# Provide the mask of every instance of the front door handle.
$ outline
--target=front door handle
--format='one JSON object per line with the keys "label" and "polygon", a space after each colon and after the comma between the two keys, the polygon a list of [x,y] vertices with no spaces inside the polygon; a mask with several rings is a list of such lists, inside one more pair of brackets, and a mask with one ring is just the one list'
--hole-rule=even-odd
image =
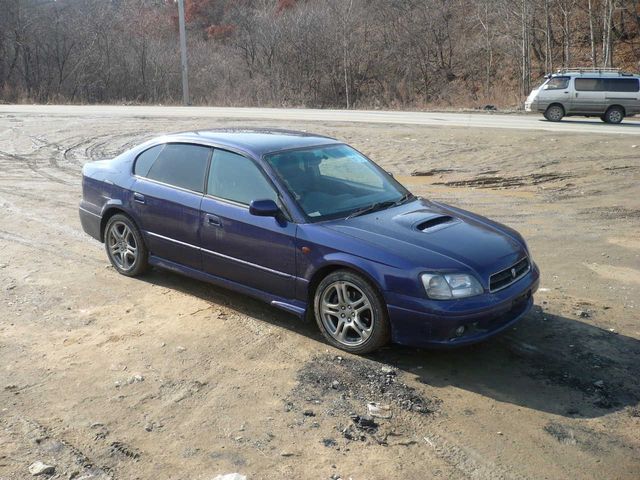
{"label": "front door handle", "polygon": [[134,192],[133,197],[135,202],[142,204],[145,204],[145,199],[144,195],[140,194],[141,193]]}
{"label": "front door handle", "polygon": [[205,214],[205,224],[206,226],[217,227],[221,227],[222,225],[220,218],[218,216],[211,214]]}

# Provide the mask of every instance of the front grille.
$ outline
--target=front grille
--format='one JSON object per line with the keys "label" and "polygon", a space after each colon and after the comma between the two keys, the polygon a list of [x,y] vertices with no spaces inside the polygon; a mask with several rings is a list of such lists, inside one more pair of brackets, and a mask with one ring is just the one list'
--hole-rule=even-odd
{"label": "front grille", "polygon": [[509,286],[523,276],[529,271],[530,267],[529,259],[526,257],[513,265],[490,276],[490,291],[493,292]]}

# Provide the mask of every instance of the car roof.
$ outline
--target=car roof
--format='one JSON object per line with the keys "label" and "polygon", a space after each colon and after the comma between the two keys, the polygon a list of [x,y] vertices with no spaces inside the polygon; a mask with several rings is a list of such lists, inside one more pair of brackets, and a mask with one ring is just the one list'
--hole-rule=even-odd
{"label": "car roof", "polygon": [[231,128],[224,129],[212,129],[192,131],[170,134],[162,137],[162,141],[192,141],[196,143],[204,142],[223,147],[245,151],[259,157],[265,154],[284,150],[341,143],[333,138],[301,131],[278,129]]}

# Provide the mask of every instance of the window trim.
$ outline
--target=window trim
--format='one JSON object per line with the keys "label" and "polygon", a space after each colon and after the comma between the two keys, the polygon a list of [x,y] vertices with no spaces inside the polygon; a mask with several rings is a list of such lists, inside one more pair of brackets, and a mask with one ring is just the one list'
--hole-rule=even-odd
{"label": "window trim", "polygon": [[[183,141],[178,141],[174,142],[161,142],[150,146],[138,154],[136,156],[132,164],[132,175],[138,179],[142,179],[161,185],[177,189],[183,191],[197,194],[203,196],[206,188],[210,169],[213,152],[215,147],[208,145]],[[209,149],[209,154],[207,159],[207,163],[203,180],[202,191],[195,190],[164,182],[145,176],[139,175],[135,173],[135,167],[140,156],[149,150],[158,146],[162,147],[156,158],[148,171],[150,172],[160,155],[165,149],[167,145],[186,145],[200,147]]]}

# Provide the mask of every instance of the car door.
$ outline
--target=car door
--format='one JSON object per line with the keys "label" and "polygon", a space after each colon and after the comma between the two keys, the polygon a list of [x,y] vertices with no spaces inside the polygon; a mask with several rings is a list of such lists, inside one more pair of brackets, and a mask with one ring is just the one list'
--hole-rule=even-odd
{"label": "car door", "polygon": [[171,143],[154,147],[139,155],[134,166],[135,182],[132,188],[132,205],[151,255],[197,269],[202,269],[202,260],[199,248],[200,208],[203,196],[206,175],[212,151],[211,147],[182,143]]}
{"label": "car door", "polygon": [[600,78],[575,78],[571,109],[571,113],[594,114],[602,115],[605,110],[605,91],[604,79]]}
{"label": "car door", "polygon": [[548,106],[554,103],[560,103],[567,111],[571,102],[570,87],[570,77],[566,76],[557,76],[549,79],[541,88],[537,95],[538,107],[540,111],[546,110]]}
{"label": "car door", "polygon": [[259,166],[252,160],[236,153],[216,148],[212,157],[206,192],[201,207],[201,241],[204,272],[285,298],[295,298],[295,237],[297,226],[282,215],[275,217],[261,217],[250,214],[249,205],[252,200],[271,199],[279,203],[277,191]]}

